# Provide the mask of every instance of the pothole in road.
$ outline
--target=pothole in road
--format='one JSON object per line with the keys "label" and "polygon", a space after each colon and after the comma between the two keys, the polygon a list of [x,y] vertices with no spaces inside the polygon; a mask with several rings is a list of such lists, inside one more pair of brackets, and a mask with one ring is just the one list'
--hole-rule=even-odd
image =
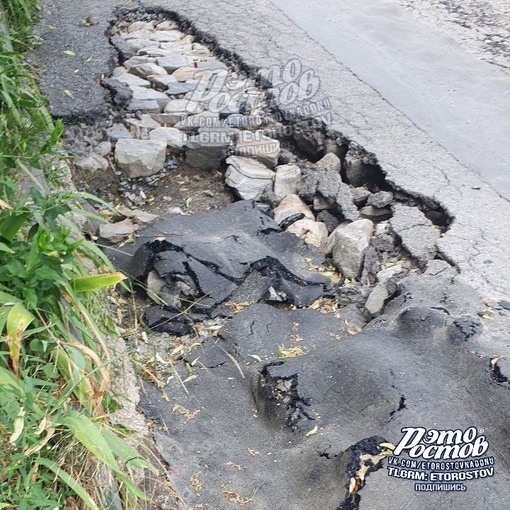
{"label": "pothole in road", "polygon": [[[190,22],[160,10],[125,13],[111,29],[111,41],[119,53],[119,66],[102,83],[112,97],[109,124],[101,131],[78,124],[68,131],[69,148],[79,156],[75,162],[77,181],[107,201],[119,213],[91,234],[112,247],[108,252],[114,262],[136,280],[149,302],[143,318],[152,330],[166,334],[166,355],[175,354],[170,378],[184,386],[195,379],[194,368],[224,369],[227,361],[235,364],[244,380],[243,367],[227,347],[209,363],[200,348],[196,358],[188,352],[193,346],[213,342],[220,326],[229,318],[254,303],[265,303],[284,310],[315,310],[334,317],[339,338],[358,333],[370,320],[382,314],[388,302],[399,293],[399,281],[423,270],[429,261],[440,257],[435,243],[453,221],[446,211],[431,199],[410,196],[388,183],[374,155],[327,127],[330,103],[313,91],[316,77],[296,59],[282,66],[259,70],[249,69],[237,56],[218,47],[212,38],[196,31]],[[253,353],[259,395],[257,412],[278,417],[275,406],[283,408],[282,426],[292,431],[318,419],[307,396],[298,392],[297,376],[270,376],[282,363],[271,358],[292,358],[307,353],[293,334],[286,340],[274,339],[275,352]],[[347,494],[356,509],[365,475],[381,463],[375,445],[370,451],[377,461],[350,478]],[[296,96],[294,101],[282,106],[282,99]],[[393,414],[406,408],[402,399],[399,407]]]}

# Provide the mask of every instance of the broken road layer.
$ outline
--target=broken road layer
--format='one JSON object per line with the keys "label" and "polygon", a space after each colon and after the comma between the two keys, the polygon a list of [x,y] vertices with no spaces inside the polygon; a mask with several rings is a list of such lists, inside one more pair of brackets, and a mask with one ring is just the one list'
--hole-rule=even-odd
{"label": "broken road layer", "polygon": [[[167,293],[182,293],[183,283],[190,294],[186,298],[195,303],[191,311],[211,316],[232,314],[227,306],[218,307],[229,303],[254,303],[264,298],[280,300],[298,306],[307,306],[323,295],[324,290],[330,288],[331,281],[316,270],[325,266],[324,256],[314,247],[306,244],[291,233],[283,232],[273,220],[259,210],[254,201],[239,201],[217,212],[206,213],[184,216],[177,215],[140,231],[135,246],[121,248],[133,256],[119,254],[116,250],[109,252],[115,264],[137,279],[144,281],[151,270],[155,270],[159,277],[167,281]],[[163,317],[161,326],[156,312],[151,310],[149,325],[157,330],[165,330],[169,325],[168,316]]]}

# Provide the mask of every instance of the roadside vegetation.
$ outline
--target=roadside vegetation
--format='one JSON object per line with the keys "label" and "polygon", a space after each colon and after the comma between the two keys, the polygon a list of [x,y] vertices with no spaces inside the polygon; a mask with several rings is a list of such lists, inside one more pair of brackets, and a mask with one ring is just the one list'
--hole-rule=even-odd
{"label": "roadside vegetation", "polygon": [[115,508],[140,509],[147,498],[134,481],[137,473],[155,469],[125,440],[130,432],[111,425],[107,416],[118,407],[111,389],[111,359],[107,346],[107,337],[118,334],[108,309],[107,288],[122,282],[124,275],[114,272],[98,248],[83,238],[71,221],[70,213],[80,212],[76,194],[51,190],[46,191],[34,176],[37,172],[55,178],[54,156],[63,128],[61,121],[53,121],[46,108],[48,102],[38,92],[22,54],[34,43],[30,32],[38,9],[35,0],[0,0],[0,337],[0,508],[27,510],[46,509],[102,509],[117,501]]}

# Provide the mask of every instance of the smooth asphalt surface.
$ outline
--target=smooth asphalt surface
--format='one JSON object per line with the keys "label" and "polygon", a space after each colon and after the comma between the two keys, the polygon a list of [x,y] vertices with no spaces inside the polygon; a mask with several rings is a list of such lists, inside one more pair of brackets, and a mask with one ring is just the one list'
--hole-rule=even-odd
{"label": "smooth asphalt surface", "polygon": [[337,59],[439,143],[464,165],[475,172],[506,199],[510,200],[510,73],[469,53],[448,36],[415,18],[394,0],[317,0],[313,2],[302,0],[271,0],[274,4]]}

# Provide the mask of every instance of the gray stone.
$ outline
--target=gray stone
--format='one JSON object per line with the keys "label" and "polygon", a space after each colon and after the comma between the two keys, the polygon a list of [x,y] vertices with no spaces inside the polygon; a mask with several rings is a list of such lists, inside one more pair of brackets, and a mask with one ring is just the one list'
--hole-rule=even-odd
{"label": "gray stone", "polygon": [[159,47],[159,42],[147,39],[138,38],[138,39],[133,38],[129,40],[125,40],[125,43],[132,53],[137,54],[135,53],[142,54],[146,52],[146,51],[150,49]]}
{"label": "gray stone", "polygon": [[361,270],[364,258],[365,252],[369,246],[373,231],[373,222],[367,219],[361,219],[345,225],[341,225],[335,229],[329,238],[328,245],[328,251],[332,252],[334,263],[342,272],[346,277],[353,278],[357,278]]}
{"label": "gray stone", "polygon": [[175,79],[169,75],[161,75],[157,74],[153,75],[146,76],[150,86],[151,83],[156,90],[163,92],[167,90],[170,85],[177,83]]}
{"label": "gray stone", "polygon": [[274,218],[276,223],[280,224],[289,217],[299,214],[303,214],[305,218],[314,221],[316,220],[312,212],[305,203],[301,200],[299,196],[290,194],[286,196],[274,210]]}
{"label": "gray stone", "polygon": [[234,188],[239,196],[244,199],[258,199],[264,190],[268,186],[272,187],[274,176],[274,172],[261,163],[253,159],[236,156],[232,156],[227,159],[228,167],[225,176],[225,181],[227,185]]}
{"label": "gray stone", "polygon": [[209,169],[217,168],[221,163],[230,145],[230,138],[226,137],[222,138],[212,137],[207,133],[199,133],[198,135],[190,137],[186,144],[186,162],[191,166],[196,168]]}
{"label": "gray stone", "polygon": [[132,137],[127,128],[123,124],[117,123],[111,126],[107,131],[107,135],[109,136],[111,140],[115,142],[120,139],[131,139]]}
{"label": "gray stone", "polygon": [[189,56],[193,56],[191,52],[192,50],[192,44],[184,40],[180,40],[182,41],[178,41],[170,43],[161,43],[160,46],[161,49],[171,52],[171,53],[180,52]]}
{"label": "gray stone", "polygon": [[138,55],[141,56],[148,56],[157,58],[167,56],[173,54],[174,54],[174,52],[170,50],[161,48],[158,44],[158,46],[149,46],[149,47],[138,50]]}
{"label": "gray stone", "polygon": [[122,139],[117,142],[115,150],[115,160],[118,168],[126,172],[129,178],[137,178],[137,177],[154,175],[162,170],[165,162],[166,152],[166,143],[159,140],[128,140]]}
{"label": "gray stone", "polygon": [[400,204],[393,204],[393,216],[390,220],[390,224],[392,229],[400,238],[404,247],[417,262],[423,268],[429,259],[433,259],[437,252],[436,243],[440,237],[440,232],[424,214],[416,207],[411,207]]}
{"label": "gray stone", "polygon": [[[357,220],[359,216],[358,210],[354,205],[350,187],[342,181],[340,174],[335,170],[331,168],[324,168],[316,170],[307,169],[302,180],[299,189],[299,194],[307,200],[311,200],[318,195],[326,201],[316,208],[326,209],[328,203],[330,207],[335,206],[342,214],[346,220],[353,221]],[[327,158],[323,166],[327,166],[329,162],[333,168],[336,164],[334,153],[324,157]],[[333,155],[333,158],[328,157]]]}
{"label": "gray stone", "polygon": [[[152,57],[146,56],[137,55],[125,61],[120,69],[124,68],[124,72],[134,66],[144,64],[151,63],[155,63],[156,59]],[[117,71],[118,68],[114,71],[113,76],[117,78],[116,73],[121,74],[120,71]]]}
{"label": "gray stone", "polygon": [[320,160],[316,164],[317,170],[333,171],[340,174],[341,166],[341,161],[336,155],[332,153],[328,153]]}
{"label": "gray stone", "polygon": [[137,227],[130,219],[126,219],[116,223],[104,223],[99,226],[99,236],[101,240],[113,244],[117,244],[123,242],[127,238],[133,235]]}
{"label": "gray stone", "polygon": [[[185,55],[175,54],[157,58],[157,64],[162,67],[168,72],[171,73],[182,67],[187,67],[194,63],[192,58]],[[176,80],[176,77],[173,78]]]}
{"label": "gray stone", "polygon": [[116,208],[119,213],[127,218],[134,220],[137,224],[142,225],[150,224],[156,220],[158,216],[139,209],[131,209],[122,205],[121,205]]}
{"label": "gray stone", "polygon": [[316,211],[322,211],[334,208],[334,204],[327,200],[319,194],[318,194],[313,197],[313,209]]}
{"label": "gray stone", "polygon": [[177,129],[170,127],[163,127],[152,130],[149,134],[149,138],[152,140],[160,140],[165,142],[167,146],[173,149],[181,149],[185,146],[187,139],[186,135]]}
{"label": "gray stone", "polygon": [[[280,142],[264,135],[262,131],[256,131],[252,132],[248,131],[243,131],[236,146],[235,153],[237,156],[250,157],[256,159],[270,168],[274,168],[277,163],[280,150]],[[219,114],[222,115],[223,109]]]}
{"label": "gray stone", "polygon": [[355,187],[359,187],[371,183],[379,181],[381,177],[381,171],[376,165],[365,162],[366,158],[362,157],[355,151],[350,150],[347,153],[344,160],[344,169],[348,183]]}
{"label": "gray stone", "polygon": [[188,115],[180,114],[160,113],[156,113],[151,115],[153,120],[158,123],[158,128],[163,126],[168,127],[168,126],[172,127],[173,126],[184,118],[185,119]]}
{"label": "gray stone", "polygon": [[197,90],[197,82],[192,82],[181,83],[177,82],[170,84],[165,92],[166,94],[171,96],[174,95],[179,95],[188,93]]}
{"label": "gray stone", "polygon": [[202,106],[197,102],[184,99],[175,99],[168,102],[164,109],[164,113],[167,113],[179,115],[187,115],[200,113]]}
{"label": "gray stone", "polygon": [[125,72],[114,74],[114,78],[121,83],[130,87],[136,86],[150,88],[151,85],[150,82],[133,74],[123,71]]}
{"label": "gray stone", "polygon": [[176,125],[175,123],[175,128],[179,129],[186,132],[189,131],[195,131],[203,127],[217,127],[220,126],[219,114],[207,111],[205,111],[200,113],[193,115],[188,116],[185,120],[179,121]]}
{"label": "gray stone", "polygon": [[124,37],[129,44],[132,41],[141,40],[145,40],[153,42],[161,43],[165,43],[177,41],[181,39],[184,35],[183,33],[177,30],[153,30],[141,29],[130,34],[126,34]]}
{"label": "gray stone", "polygon": [[149,88],[140,87],[136,86],[132,86],[131,89],[133,93],[133,101],[156,101],[160,109],[164,109],[167,104],[170,101],[167,95],[162,92]]}
{"label": "gray stone", "polygon": [[359,207],[364,206],[371,195],[370,191],[367,189],[363,187],[355,187],[351,188],[351,193],[354,204]]}
{"label": "gray stone", "polygon": [[143,129],[148,130],[157,128],[162,126],[149,114],[143,114],[138,118],[126,118],[125,121],[129,126],[135,126],[138,130]]}
{"label": "gray stone", "polygon": [[277,196],[281,198],[291,194],[296,194],[301,177],[301,169],[296,165],[281,165],[276,168],[275,182],[274,185],[274,191]]}
{"label": "gray stone", "polygon": [[214,74],[219,73],[217,72],[225,71],[228,69],[226,65],[222,62],[216,60],[212,60],[210,61],[201,61],[197,62],[197,68],[211,71]]}
{"label": "gray stone", "polygon": [[352,221],[356,220],[359,216],[358,210],[354,205],[351,193],[351,188],[340,180],[339,187],[335,198],[335,202],[337,207],[342,214],[345,219]]}
{"label": "gray stone", "polygon": [[[380,315],[383,311],[387,300],[396,290],[395,280],[402,277],[407,273],[402,262],[382,270],[377,273],[377,284],[371,292],[365,304],[365,309],[374,317]],[[393,288],[390,288],[390,283],[393,283]]]}
{"label": "gray stone", "polygon": [[107,169],[109,165],[108,161],[103,157],[99,154],[95,153],[91,153],[91,154],[85,157],[79,158],[74,161],[75,166],[82,171],[90,173],[95,173],[99,171],[103,171]]}
{"label": "gray stone", "polygon": [[325,224],[308,219],[303,219],[297,221],[287,228],[287,231],[296,235],[302,239],[307,243],[317,247],[323,252],[325,252],[328,239],[328,230]]}
{"label": "gray stone", "polygon": [[167,73],[165,69],[153,63],[146,63],[133,66],[129,69],[129,73],[133,74],[138,77],[145,78],[150,75],[158,74],[162,75],[166,75]]}
{"label": "gray stone", "polygon": [[154,113],[159,113],[162,109],[157,101],[149,100],[132,100],[128,105],[127,109],[131,112]]}
{"label": "gray stone", "polygon": [[367,201],[367,205],[373,206],[378,208],[382,208],[386,207],[392,203],[393,199],[393,193],[388,191],[380,191],[371,195],[370,195]]}
{"label": "gray stone", "polygon": [[112,143],[108,141],[103,141],[96,146],[94,150],[95,153],[101,155],[99,156],[106,157],[112,150]]}

